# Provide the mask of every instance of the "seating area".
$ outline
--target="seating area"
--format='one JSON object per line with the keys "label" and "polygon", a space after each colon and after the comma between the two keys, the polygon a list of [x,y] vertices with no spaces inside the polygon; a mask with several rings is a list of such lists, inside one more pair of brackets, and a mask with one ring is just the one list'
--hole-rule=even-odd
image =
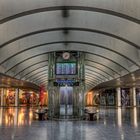
{"label": "seating area", "polygon": [[85,107],[84,112],[85,114],[85,118],[83,119],[91,121],[97,120],[97,116],[99,112],[100,111],[96,108],[98,107]]}
{"label": "seating area", "polygon": [[47,120],[48,119],[47,115],[48,116],[47,112],[48,114],[48,108],[38,108],[40,109],[36,109],[33,113],[34,113],[34,118],[40,120]]}

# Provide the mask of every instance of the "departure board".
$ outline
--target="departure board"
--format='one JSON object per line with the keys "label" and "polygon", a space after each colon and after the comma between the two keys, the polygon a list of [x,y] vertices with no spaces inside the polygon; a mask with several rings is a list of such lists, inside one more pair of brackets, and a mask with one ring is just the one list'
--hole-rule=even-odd
{"label": "departure board", "polygon": [[77,71],[76,68],[77,70],[76,63],[74,62],[70,63],[69,61],[69,63],[67,62],[63,63],[60,62],[56,63],[56,75],[75,75]]}

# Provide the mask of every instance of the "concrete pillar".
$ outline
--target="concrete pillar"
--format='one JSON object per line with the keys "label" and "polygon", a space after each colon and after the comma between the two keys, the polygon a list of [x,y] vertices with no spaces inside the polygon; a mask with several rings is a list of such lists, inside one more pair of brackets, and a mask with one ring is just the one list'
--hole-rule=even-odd
{"label": "concrete pillar", "polygon": [[4,106],[4,88],[2,88],[1,93],[1,106]]}
{"label": "concrete pillar", "polygon": [[119,86],[117,89],[117,107],[121,107],[121,88]]}
{"label": "concrete pillar", "polygon": [[136,106],[136,88],[134,86],[132,89],[132,99],[133,101],[132,102],[133,106]]}
{"label": "concrete pillar", "polygon": [[15,91],[15,106],[19,106],[19,90],[18,87]]}

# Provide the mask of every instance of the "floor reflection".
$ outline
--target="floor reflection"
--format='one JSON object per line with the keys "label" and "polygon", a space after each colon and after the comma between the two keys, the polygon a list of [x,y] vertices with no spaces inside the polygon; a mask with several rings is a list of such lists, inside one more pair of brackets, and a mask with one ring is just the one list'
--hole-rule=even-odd
{"label": "floor reflection", "polygon": [[0,125],[3,126],[1,125],[6,126],[18,126],[31,125],[33,118],[33,113],[32,109],[22,108],[16,108],[12,107],[10,108],[0,108]]}
{"label": "floor reflection", "polygon": [[0,140],[26,140],[80,140],[91,140],[95,139],[100,140],[110,140],[108,139],[117,140],[139,140],[140,138],[140,118],[139,120],[140,112],[140,108],[133,108],[125,109],[119,108],[115,109],[111,108],[100,108],[99,111],[99,119],[95,121],[89,121],[85,120],[81,121],[63,120],[59,121],[48,120],[42,121],[35,120],[33,114],[33,110],[35,110],[35,108],[16,108],[12,107],[10,108],[0,108]]}
{"label": "floor reflection", "polygon": [[132,124],[136,127],[138,127],[138,118],[137,109],[138,108],[134,107],[131,112],[131,116]]}
{"label": "floor reflection", "polygon": [[122,127],[122,109],[119,107],[117,110],[117,122],[119,127]]}

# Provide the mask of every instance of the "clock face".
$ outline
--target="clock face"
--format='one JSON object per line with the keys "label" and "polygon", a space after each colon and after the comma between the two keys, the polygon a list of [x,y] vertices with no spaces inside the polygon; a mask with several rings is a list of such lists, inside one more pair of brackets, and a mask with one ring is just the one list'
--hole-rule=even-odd
{"label": "clock face", "polygon": [[63,59],[67,59],[66,60],[70,58],[70,53],[68,52],[64,52],[62,56],[63,56]]}

